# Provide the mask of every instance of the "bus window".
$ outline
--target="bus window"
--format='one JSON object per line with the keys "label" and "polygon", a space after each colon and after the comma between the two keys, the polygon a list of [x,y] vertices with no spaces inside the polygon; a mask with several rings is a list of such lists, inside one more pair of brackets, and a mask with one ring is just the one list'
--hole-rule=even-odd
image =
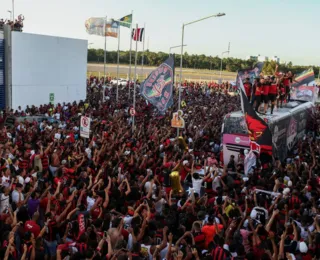
{"label": "bus window", "polygon": [[242,134],[247,135],[248,133],[246,124],[245,120],[243,116],[239,116],[241,117],[225,117],[224,121],[223,134]]}

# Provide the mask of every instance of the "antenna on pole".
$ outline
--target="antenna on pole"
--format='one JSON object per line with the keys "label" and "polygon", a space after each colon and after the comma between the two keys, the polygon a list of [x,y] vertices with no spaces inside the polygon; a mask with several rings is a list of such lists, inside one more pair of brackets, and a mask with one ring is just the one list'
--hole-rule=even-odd
{"label": "antenna on pole", "polygon": [[228,47],[228,52],[230,52],[230,41]]}

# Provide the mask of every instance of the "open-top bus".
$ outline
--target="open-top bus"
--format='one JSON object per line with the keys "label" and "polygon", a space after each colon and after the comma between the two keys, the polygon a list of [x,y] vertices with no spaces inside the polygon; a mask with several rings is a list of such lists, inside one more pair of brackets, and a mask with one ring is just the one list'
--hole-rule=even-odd
{"label": "open-top bus", "polygon": [[[273,156],[277,157],[281,160],[285,159],[289,150],[297,143],[299,139],[303,138],[308,127],[308,123],[312,118],[314,107],[313,103],[304,101],[299,101],[295,100],[285,104],[283,108],[280,108],[271,115],[264,115],[260,114],[261,118],[266,121],[270,129],[272,136]],[[228,163],[231,155],[234,155],[236,162],[241,149],[250,151],[250,145],[247,127],[242,111],[238,111],[227,114],[224,118],[224,121],[222,127],[222,140],[223,158],[224,164]]]}

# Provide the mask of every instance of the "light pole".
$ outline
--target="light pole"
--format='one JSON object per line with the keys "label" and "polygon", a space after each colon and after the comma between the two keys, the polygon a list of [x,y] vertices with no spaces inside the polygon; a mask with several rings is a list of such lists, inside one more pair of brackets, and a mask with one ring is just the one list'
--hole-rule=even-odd
{"label": "light pole", "polygon": [[220,73],[220,83],[222,83],[222,70],[223,58],[223,54],[228,53],[229,55],[230,51],[230,43],[229,41],[228,50],[226,51],[221,53],[221,58]]}
{"label": "light pole", "polygon": [[8,10],[8,13],[10,13],[10,19],[12,22],[12,11]]}
{"label": "light pole", "polygon": [[[178,46],[171,46],[169,49],[169,56],[171,54],[171,50],[175,48],[181,47],[181,45],[176,45]],[[184,47],[188,45],[183,45],[183,47]]]}
{"label": "light pole", "polygon": [[222,72],[223,58],[223,54],[228,53],[230,52],[228,51],[223,52],[221,53],[221,57],[220,72],[220,84],[222,81]]}
{"label": "light pole", "polygon": [[14,12],[14,0],[12,0],[12,21],[15,21]]}
{"label": "light pole", "polygon": [[[182,41],[180,47],[181,47],[181,51],[180,68],[180,84],[178,87],[178,110],[180,110],[181,97],[181,93],[180,89],[182,84],[182,73],[183,55],[184,37],[184,30],[185,26],[186,26],[205,20],[211,18],[225,16],[225,13],[219,13],[217,14],[212,15],[193,21],[188,23],[184,23],[182,26]],[[177,128],[177,137],[179,137],[179,128]]]}

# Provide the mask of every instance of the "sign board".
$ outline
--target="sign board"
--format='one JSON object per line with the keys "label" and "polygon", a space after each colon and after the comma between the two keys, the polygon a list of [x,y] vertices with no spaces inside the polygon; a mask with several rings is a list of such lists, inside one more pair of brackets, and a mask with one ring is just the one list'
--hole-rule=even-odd
{"label": "sign board", "polygon": [[184,128],[185,126],[185,122],[182,116],[183,116],[183,111],[181,110],[176,111],[178,112],[173,113],[173,116],[171,122],[171,126],[174,128]]}
{"label": "sign board", "polygon": [[49,100],[50,104],[54,104],[54,93],[49,93]]}
{"label": "sign board", "polygon": [[90,126],[91,120],[90,118],[85,116],[81,116],[80,123],[80,136],[85,138],[89,138],[90,134]]}
{"label": "sign board", "polygon": [[131,116],[135,116],[136,112],[134,108],[130,108],[130,111],[129,112]]}

